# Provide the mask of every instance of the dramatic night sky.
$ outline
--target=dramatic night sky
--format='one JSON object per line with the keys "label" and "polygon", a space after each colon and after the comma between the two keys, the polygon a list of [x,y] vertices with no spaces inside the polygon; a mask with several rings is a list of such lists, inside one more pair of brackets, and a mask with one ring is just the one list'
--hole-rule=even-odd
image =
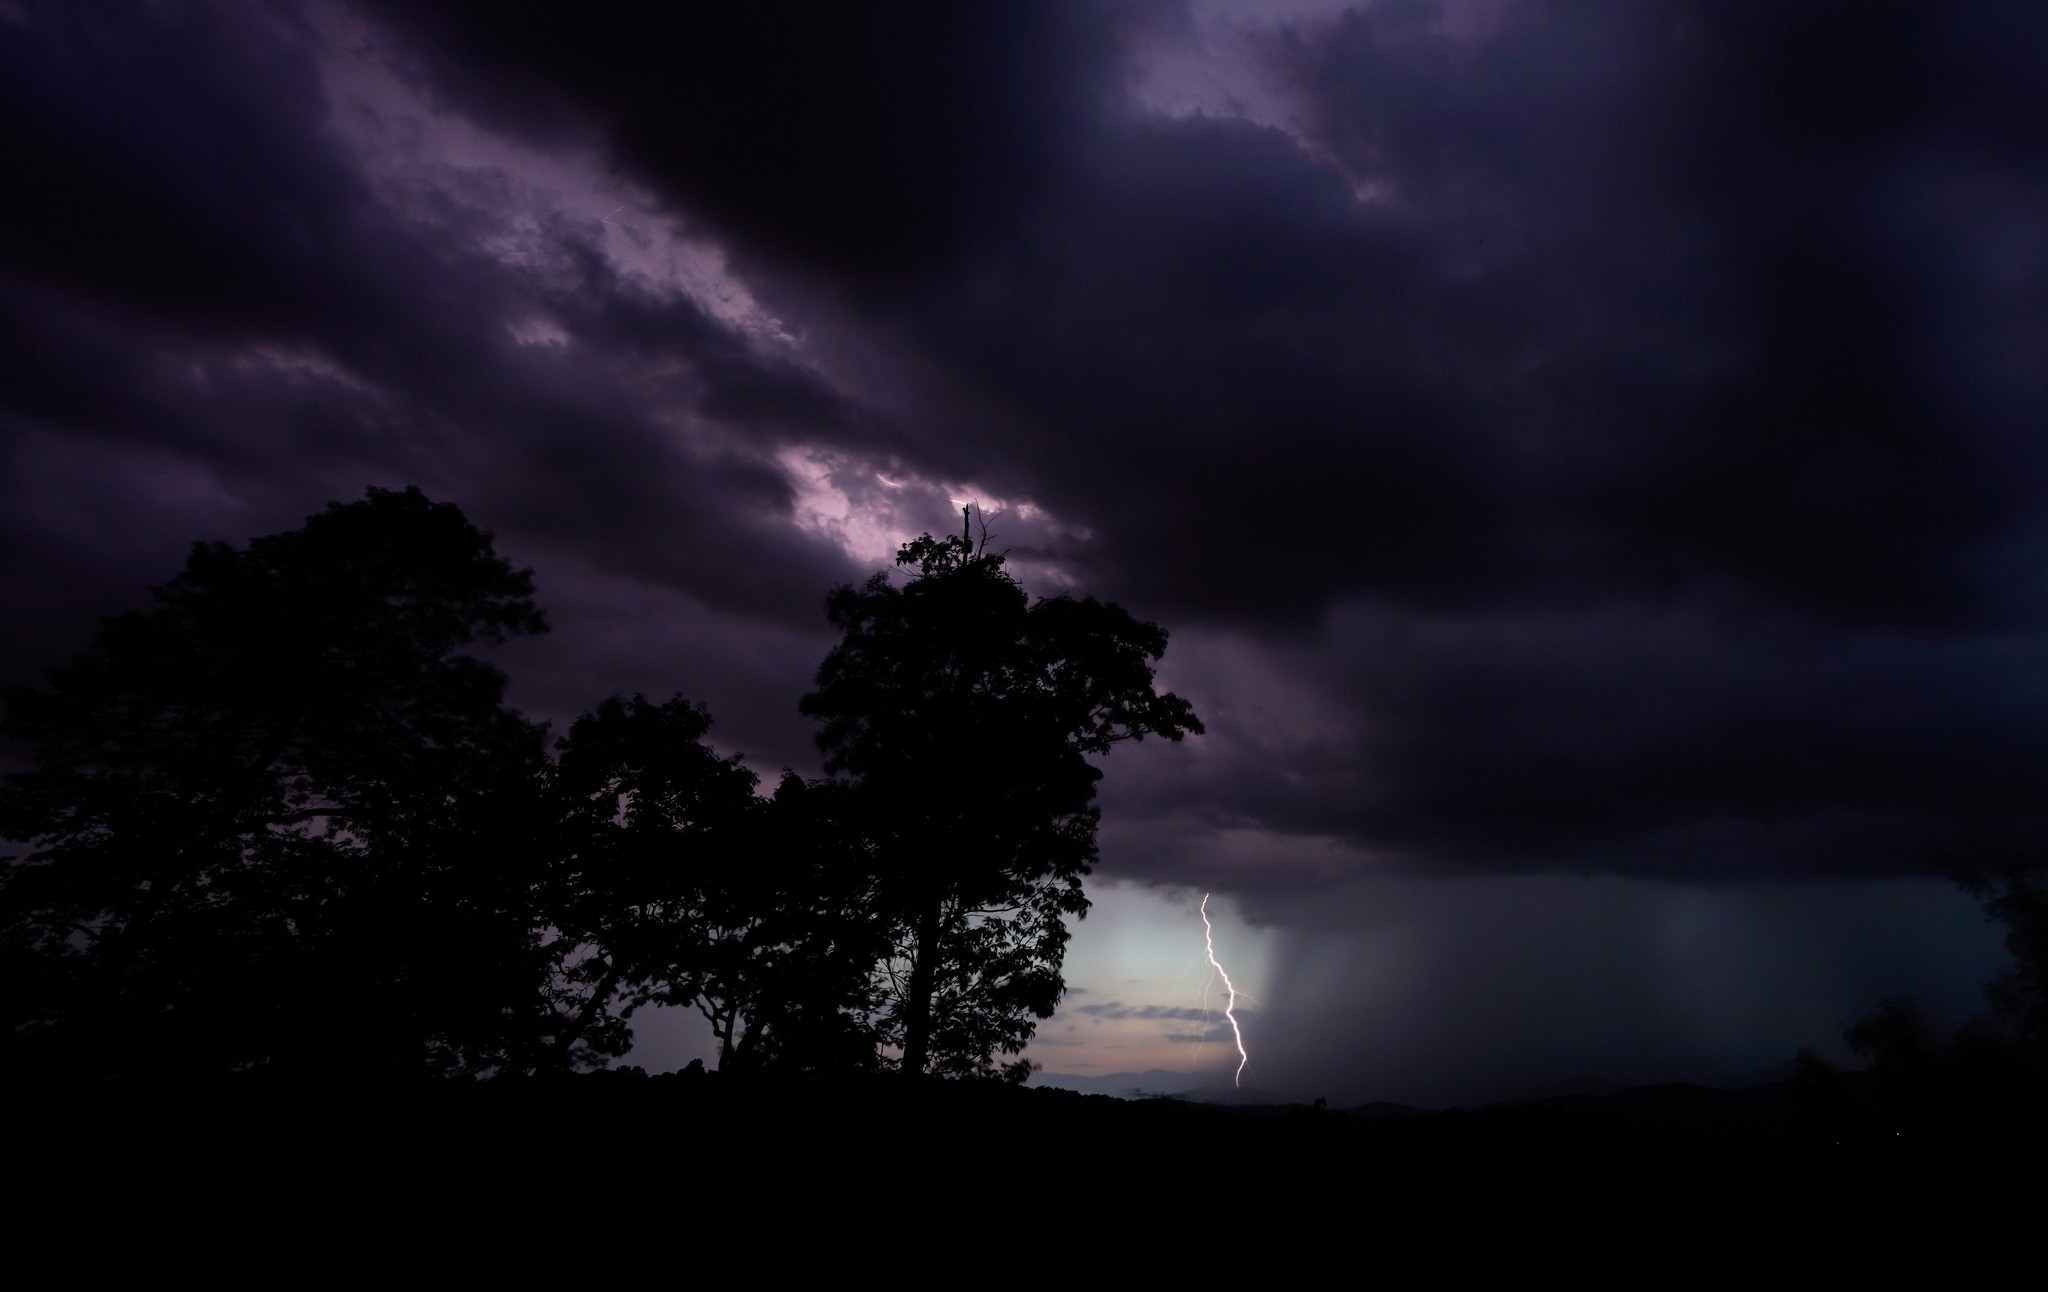
{"label": "dramatic night sky", "polygon": [[[1200,893],[1217,893],[1219,951],[1247,992],[1248,1085],[1335,1100],[1469,1101],[1573,1076],[1730,1081],[1760,1075],[1900,991],[1959,1022],[2002,953],[1977,909],[1932,870],[1943,849],[2038,843],[2048,817],[2048,9],[2038,4],[1757,0],[1236,0],[689,6],[651,23],[640,6],[588,0],[527,21],[502,3],[46,3],[0,2],[0,100],[10,196],[0,207],[0,682],[32,681],[178,569],[190,542],[284,531],[329,502],[412,483],[459,505],[536,578],[554,633],[497,652],[518,706],[560,727],[611,692],[686,693],[760,772],[820,770],[797,700],[831,642],[822,598],[975,501],[1030,590],[1093,592],[1173,631],[1160,680],[1195,703],[1206,737],[1120,748],[1105,766],[1103,859],[1069,957],[1070,998],[1030,1051],[1050,1074],[1228,1073],[1215,1018],[1202,1016]],[[704,1047],[701,1024],[647,1015],[634,1061],[669,1068]]]}

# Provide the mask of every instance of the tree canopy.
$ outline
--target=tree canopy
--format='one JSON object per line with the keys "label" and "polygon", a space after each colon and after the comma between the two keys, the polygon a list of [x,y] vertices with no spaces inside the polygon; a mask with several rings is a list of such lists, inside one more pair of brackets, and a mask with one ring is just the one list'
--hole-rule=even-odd
{"label": "tree canopy", "polygon": [[574,722],[560,749],[554,784],[562,822],[539,911],[550,950],[550,1066],[570,1066],[579,1056],[623,1053],[630,1013],[647,1004],[693,1007],[712,1025],[722,1067],[849,1068],[871,1063],[876,1046],[864,1022],[873,1009],[871,971],[879,955],[866,906],[863,870],[844,863],[855,843],[832,819],[833,790],[786,774],[772,799],[756,795],[757,777],[735,757],[721,758],[703,742],[711,721],[705,710],[678,697],[658,706],[638,696],[612,698]]}
{"label": "tree canopy", "polygon": [[882,1037],[901,1048],[901,1067],[916,1073],[1029,1075],[1017,1054],[1060,999],[1067,916],[1082,917],[1089,906],[1081,885],[1097,857],[1095,787],[1102,773],[1087,760],[1123,741],[1158,735],[1174,740],[1203,729],[1187,700],[1155,691],[1153,664],[1164,652],[1168,634],[1115,605],[1061,596],[1030,602],[1000,554],[977,550],[964,538],[924,536],[904,546],[897,562],[916,574],[899,588],[884,574],[830,594],[827,614],[842,636],[799,708],[821,724],[817,739],[829,772],[849,776],[862,827],[874,842],[878,908],[891,934]]}
{"label": "tree canopy", "polygon": [[469,650],[547,629],[531,585],[456,508],[411,490],[375,490],[243,547],[201,542],[147,609],[108,620],[77,660],[8,695],[0,729],[34,764],[0,782],[0,836],[25,850],[0,864],[0,1044],[12,1071],[202,1077],[250,1071],[321,1077],[535,1073],[599,1066],[630,1048],[632,1014],[649,1004],[697,1009],[713,1028],[722,1069],[844,1073],[894,1065],[919,1074],[1025,1076],[1017,1054],[1060,999],[1067,918],[1087,911],[1081,883],[1096,858],[1095,758],[1121,741],[1202,731],[1188,703],[1152,685],[1167,634],[1111,604],[1061,597],[1030,602],[999,556],[926,535],[902,549],[914,576],[900,588],[883,576],[831,593],[827,610],[842,636],[804,700],[833,779],[808,782],[788,772],[766,797],[751,769],[708,745],[709,713],[689,700],[614,696],[577,719],[549,753],[546,729],[505,705],[506,677]]}
{"label": "tree canopy", "polygon": [[462,648],[546,630],[527,572],[513,569],[456,507],[407,491],[370,490],[361,502],[331,505],[299,529],[235,546],[198,543],[179,576],[154,591],[154,608],[109,620],[77,661],[7,698],[3,734],[34,752],[35,766],[0,789],[0,834],[30,848],[0,872],[0,950],[10,969],[8,1040],[29,1053],[61,1053],[98,1070],[341,1066],[462,1071],[506,1062],[528,1008],[517,996],[535,969],[523,901],[532,780],[544,762],[543,729],[503,705],[504,676]]}

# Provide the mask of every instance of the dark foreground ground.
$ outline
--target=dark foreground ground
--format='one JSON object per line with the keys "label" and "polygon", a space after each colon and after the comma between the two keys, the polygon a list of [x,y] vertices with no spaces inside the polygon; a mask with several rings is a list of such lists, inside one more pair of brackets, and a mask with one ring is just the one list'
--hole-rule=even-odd
{"label": "dark foreground ground", "polygon": [[1120,1259],[1176,1263],[1238,1242],[1342,1248],[1352,1242],[1450,1268],[1503,1268],[1538,1250],[1551,1267],[1655,1245],[1662,1268],[1760,1246],[1817,1271],[1831,1262],[1869,1263],[1910,1246],[1972,1248],[2009,1226],[2039,1229],[2046,1155],[2039,1118],[1958,1114],[1913,1127],[1897,1124],[1851,1091],[1819,1100],[1791,1084],[1738,1092],[1662,1086],[1607,1096],[1445,1113],[1222,1107],[957,1083],[763,1083],[700,1075],[646,1077],[630,1071],[510,1084],[314,1089],[256,1083],[188,1089],[39,1088],[10,1091],[9,1161],[16,1237],[80,1226],[126,1243],[147,1232],[151,1259],[189,1267],[278,1249],[345,1264],[397,1246],[505,1267],[591,1264],[580,1280],[606,1282],[605,1263],[671,1249],[683,1261],[708,1242],[754,1270],[840,1261],[905,1268],[945,1250],[982,1263],[941,1281],[984,1282],[1118,1235]]}

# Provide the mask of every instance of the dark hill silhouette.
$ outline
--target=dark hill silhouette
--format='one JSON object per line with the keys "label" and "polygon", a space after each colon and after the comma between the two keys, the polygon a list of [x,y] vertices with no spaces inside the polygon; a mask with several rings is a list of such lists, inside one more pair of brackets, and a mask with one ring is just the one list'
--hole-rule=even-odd
{"label": "dark hill silhouette", "polygon": [[602,1188],[605,1222],[621,1233],[740,1232],[827,1250],[869,1211],[877,1178],[890,1178],[889,1201],[930,1212],[944,1228],[1011,1219],[1036,1234],[1151,1216],[1185,1226],[1191,1214],[1249,1250],[1277,1235],[1299,1250],[1370,1244],[1377,1258],[1525,1268],[1533,1253],[1596,1263],[1645,1244],[1679,1254],[1768,1242],[1777,1258],[1801,1249],[1841,1260],[1831,1245],[1869,1225],[1905,1238],[1955,1207],[1996,1209],[2009,1176],[2003,1168],[2045,1146],[2038,1140],[1957,1145],[1880,1136],[1834,1142],[1809,1133],[1789,1111],[1760,1116],[1639,1093],[1614,1106],[1515,1105],[1389,1118],[1294,1106],[1238,1108],[950,1080],[786,1080],[625,1070],[503,1082],[292,1085],[265,1081],[14,1091],[15,1106],[37,1110],[13,1140],[13,1160],[34,1166],[37,1192],[16,1219],[32,1229],[38,1207],[92,1197],[100,1224],[192,1213],[196,1207],[253,1235],[269,1223],[329,1225],[348,1251],[401,1234],[502,1232],[492,1250],[524,1252],[523,1230],[562,1223],[564,1197]]}

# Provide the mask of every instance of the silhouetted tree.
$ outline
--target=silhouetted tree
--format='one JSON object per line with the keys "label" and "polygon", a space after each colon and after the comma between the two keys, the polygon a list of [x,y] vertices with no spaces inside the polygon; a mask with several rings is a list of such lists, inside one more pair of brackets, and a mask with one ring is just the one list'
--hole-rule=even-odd
{"label": "silhouetted tree", "polygon": [[1943,1048],[1916,1001],[1904,996],[1884,1001],[1877,1013],[1854,1022],[1844,1030],[1844,1039],[1853,1051],[1868,1062],[1868,1075],[1874,1097],[1895,1115],[1918,1124],[1925,1122],[1937,1097]]}
{"label": "silhouetted tree", "polygon": [[698,971],[693,958],[715,932],[709,928],[743,820],[754,804],[755,776],[735,759],[723,759],[702,742],[710,724],[708,713],[679,697],[657,706],[639,696],[610,698],[575,722],[560,744],[554,782],[561,807],[562,825],[542,902],[551,957],[549,1051],[542,1066],[570,1067],[579,1054],[621,1054],[631,1039],[626,1020],[638,1006],[688,992]]}
{"label": "silhouetted tree", "polygon": [[853,805],[843,784],[804,781],[786,770],[772,798],[764,800],[747,837],[748,859],[725,892],[732,935],[715,943],[694,999],[721,1041],[721,1069],[841,1074],[875,1068],[879,1064],[876,1015],[882,1003],[876,968],[890,947],[885,912],[878,908],[869,843],[851,816]]}
{"label": "silhouetted tree", "polygon": [[1963,866],[1951,868],[1959,884],[1983,902],[1988,917],[2006,927],[2006,947],[2013,957],[2014,965],[1987,984],[1985,994],[1996,1018],[2031,1052],[2034,1061],[2048,1063],[2048,890],[2042,887],[2043,868],[2009,864],[1991,873]]}
{"label": "silhouetted tree", "polygon": [[[829,772],[849,775],[860,828],[874,850],[877,909],[884,915],[893,947],[883,967],[888,1003],[882,1021],[885,1040],[901,1046],[901,1067],[912,1073],[987,1074],[1023,1047],[1063,993],[1064,916],[1081,916],[1089,906],[1080,884],[1096,857],[1095,768],[1087,761],[1121,741],[1156,733],[1175,740],[1203,729],[1185,699],[1154,691],[1152,663],[1164,652],[1168,634],[1111,604],[1061,597],[1031,603],[998,554],[977,551],[964,539],[925,536],[904,546],[897,561],[917,573],[900,589],[883,574],[829,595],[827,613],[843,639],[825,660],[800,712],[823,723],[817,738]],[[1028,1064],[1001,1065],[1010,1080],[1028,1076]]]}
{"label": "silhouetted tree", "polygon": [[611,699],[577,721],[561,744],[555,782],[564,821],[543,902],[553,969],[549,984],[549,1043],[541,1066],[568,1067],[580,1060],[624,1052],[632,1011],[651,1003],[696,1007],[709,1020],[720,1043],[721,1068],[840,1069],[873,1056],[871,973],[876,935],[856,867],[836,863],[849,840],[820,810],[828,794],[787,775],[771,800],[756,796],[756,777],[735,758],[721,758],[703,742],[711,722],[704,710],[678,697],[658,706],[638,696]]}
{"label": "silhouetted tree", "polygon": [[1887,1000],[1877,1013],[1854,1023],[1843,1033],[1852,1050],[1867,1060],[1870,1098],[1892,1125],[1920,1134],[1973,1137],[2039,1136],[2048,1129],[2048,970],[2048,896],[2039,885],[2040,867],[2009,862],[1990,870],[1953,860],[1948,869],[1960,885],[1982,900],[1989,918],[2005,925],[2015,964],[1985,985],[1992,1016],[1973,1020],[1944,1042],[1909,998]]}
{"label": "silhouetted tree", "polygon": [[245,548],[198,543],[181,574],[154,592],[155,608],[109,620],[85,653],[41,687],[8,694],[3,733],[33,754],[34,766],[0,786],[0,834],[28,848],[0,869],[0,950],[10,971],[5,1041],[22,1061],[122,1069],[479,1071],[501,1066],[528,1046],[541,963],[531,932],[532,793],[545,767],[544,730],[503,705],[504,676],[462,648],[545,630],[528,573],[511,568],[458,509],[420,494],[372,489],[361,502],[331,505],[298,530],[256,539]]}

